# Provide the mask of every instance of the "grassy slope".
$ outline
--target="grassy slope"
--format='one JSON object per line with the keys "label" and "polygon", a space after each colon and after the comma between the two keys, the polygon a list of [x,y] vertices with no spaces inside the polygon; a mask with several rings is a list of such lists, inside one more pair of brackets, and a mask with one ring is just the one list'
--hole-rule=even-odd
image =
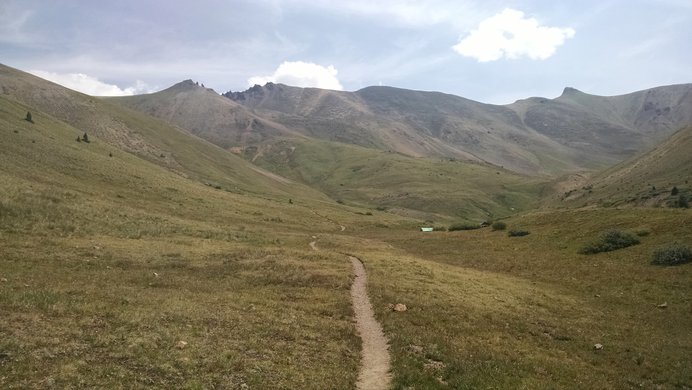
{"label": "grassy slope", "polygon": [[486,165],[446,159],[414,158],[398,154],[331,142],[319,141],[286,140],[271,144],[261,149],[259,154],[253,150],[247,157],[253,159],[259,165],[317,188],[335,199],[362,206],[387,208],[394,212],[434,221],[447,221],[451,219],[464,219],[478,222],[503,216],[533,207],[541,187],[541,181]]}
{"label": "grassy slope", "polygon": [[[692,179],[692,127],[687,127],[677,132],[667,140],[645,154],[621,163],[595,175],[582,183],[576,188],[572,188],[565,192],[553,194],[549,200],[549,204],[567,206],[597,204],[605,206],[635,206],[639,205],[658,206],[664,206],[677,200],[680,195],[690,198],[692,190],[690,183]],[[670,195],[674,186],[678,189],[678,195]]]}
{"label": "grassy slope", "polygon": [[160,120],[114,103],[78,93],[17,70],[0,65],[0,85],[3,95],[29,106],[31,110],[40,110],[76,128],[67,138],[73,140],[84,132],[97,137],[102,141],[189,178],[238,193],[266,196],[300,197],[321,200],[327,199],[321,194],[303,185],[283,182],[257,172],[243,160],[212,144]]}
{"label": "grassy slope", "polygon": [[[354,253],[363,259],[368,270],[371,293],[379,317],[392,341],[394,360],[395,388],[409,387],[431,389],[515,388],[519,389],[572,388],[622,389],[629,388],[684,388],[692,385],[692,361],[689,355],[692,345],[691,287],[692,266],[667,267],[650,266],[651,252],[663,244],[692,242],[692,213],[686,210],[630,209],[626,210],[582,210],[529,214],[508,219],[508,227],[528,229],[532,234],[525,237],[508,237],[506,233],[483,229],[478,231],[428,233],[378,230],[365,233],[355,247],[343,237],[328,237],[319,243],[322,247]],[[619,251],[589,256],[577,254],[579,247],[596,239],[599,233],[610,228],[650,232],[639,245]],[[386,308],[399,302],[406,304],[409,310],[400,314]],[[596,343],[605,345],[602,351],[593,350]],[[655,307],[665,302],[669,306],[664,309]]]}
{"label": "grassy slope", "polygon": [[[246,382],[253,388],[351,388],[357,372],[358,342],[352,325],[349,298],[349,264],[340,255],[307,253],[308,235],[316,231],[339,231],[335,223],[310,212],[317,204],[321,214],[333,219],[363,218],[345,208],[314,200],[289,202],[219,190],[185,178],[110,145],[94,135],[90,144],[74,142],[75,128],[32,108],[0,97],[0,160],[0,246],[2,250],[0,344],[0,387],[43,388],[52,386],[121,387],[234,387]],[[22,120],[29,109],[33,112],[34,125]],[[175,347],[180,339],[190,343],[183,350]]]}

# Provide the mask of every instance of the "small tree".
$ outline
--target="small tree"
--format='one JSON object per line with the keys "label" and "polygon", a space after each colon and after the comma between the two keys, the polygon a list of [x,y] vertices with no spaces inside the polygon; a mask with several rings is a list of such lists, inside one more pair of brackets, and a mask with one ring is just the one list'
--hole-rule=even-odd
{"label": "small tree", "polygon": [[506,223],[501,221],[496,221],[491,225],[493,231],[504,230],[506,229]]}
{"label": "small tree", "polygon": [[679,191],[676,186],[674,186],[671,191],[671,196],[673,196],[678,195]]}
{"label": "small tree", "polygon": [[83,138],[82,136],[82,141],[88,143],[90,142],[88,137],[87,133],[84,133]]}
{"label": "small tree", "polygon": [[31,123],[35,123],[33,121],[31,112],[27,112],[26,115],[25,120]]}
{"label": "small tree", "polygon": [[77,136],[76,140],[77,142],[81,142],[81,137]]}
{"label": "small tree", "polygon": [[681,194],[680,194],[678,198],[677,204],[679,208],[689,208],[689,203],[685,195]]}

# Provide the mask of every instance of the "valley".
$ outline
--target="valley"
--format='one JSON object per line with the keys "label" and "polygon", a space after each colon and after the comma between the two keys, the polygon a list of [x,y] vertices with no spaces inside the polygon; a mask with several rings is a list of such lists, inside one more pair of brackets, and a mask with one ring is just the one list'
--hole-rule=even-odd
{"label": "valley", "polygon": [[[224,96],[188,80],[155,94],[113,98],[91,97],[9,67],[0,66],[0,333],[0,388],[354,389],[358,388],[363,340],[355,322],[351,288],[356,279],[349,256],[360,260],[367,276],[367,296],[389,346],[391,389],[528,388],[692,388],[692,267],[651,265],[655,250],[692,243],[692,212],[678,202],[692,198],[690,84],[662,87],[615,97],[598,97],[569,88],[557,99],[530,98],[505,106],[488,105],[452,95],[378,87],[346,92],[271,84]],[[637,237],[638,245],[588,256],[579,252],[612,228]],[[466,230],[448,229],[458,223]]]}

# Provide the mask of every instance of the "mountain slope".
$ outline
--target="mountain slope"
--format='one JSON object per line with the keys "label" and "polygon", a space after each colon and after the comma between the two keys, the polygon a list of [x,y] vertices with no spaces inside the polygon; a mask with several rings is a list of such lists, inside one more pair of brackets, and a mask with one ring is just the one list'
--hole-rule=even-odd
{"label": "mountain slope", "polygon": [[258,143],[272,137],[300,134],[281,125],[259,117],[243,106],[221,96],[212,90],[205,88],[190,80],[186,80],[162,91],[151,94],[123,97],[115,97],[106,99],[151,115],[184,128],[191,133],[199,136],[225,149]]}
{"label": "mountain slope", "polygon": [[523,173],[535,174],[552,172],[557,166],[546,161],[561,161],[564,169],[574,169],[576,157],[570,150],[531,129],[524,128],[516,114],[505,107],[487,105],[455,96],[432,92],[413,91],[388,87],[369,87],[356,92],[329,91],[312,88],[299,88],[278,84],[268,84],[263,87],[254,87],[245,92],[224,94],[228,97],[254,110],[259,114],[296,129],[301,129],[312,137],[385,150],[391,150],[417,157],[424,156],[448,157],[487,162]]}
{"label": "mountain slope", "polygon": [[551,204],[620,206],[624,205],[635,206],[679,206],[678,201],[681,196],[687,199],[691,198],[692,188],[692,125],[680,130],[664,142],[644,154],[616,165],[587,179],[579,181],[578,185],[566,189],[552,197]]}
{"label": "mountain slope", "polygon": [[667,86],[616,97],[591,96],[569,88],[557,99],[531,98],[505,106],[484,104],[447,94],[406,90],[388,87],[369,87],[356,92],[329,91],[310,88],[299,88],[270,83],[262,87],[256,86],[244,92],[228,92],[225,96],[254,110],[261,115],[317,138],[332,140],[385,150],[392,150],[414,156],[443,156],[484,161],[526,174],[557,174],[585,169],[599,169],[623,160],[659,142],[678,128],[692,122],[690,108],[692,85]]}
{"label": "mountain slope", "polygon": [[0,89],[1,95],[43,112],[78,129],[70,140],[87,133],[91,138],[108,144],[189,178],[234,192],[284,196],[301,196],[317,199],[326,199],[323,195],[301,184],[279,179],[269,173],[252,166],[245,161],[206,141],[167,123],[118,104],[79,93],[23,72],[0,65]]}

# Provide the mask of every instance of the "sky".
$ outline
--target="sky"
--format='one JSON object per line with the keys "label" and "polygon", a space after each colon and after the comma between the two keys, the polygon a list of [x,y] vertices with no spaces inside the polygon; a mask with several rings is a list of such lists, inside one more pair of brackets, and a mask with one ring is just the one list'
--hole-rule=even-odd
{"label": "sky", "polygon": [[450,93],[486,103],[505,104],[530,96],[557,97],[566,85],[596,95],[617,95],[662,85],[692,83],[692,0],[536,0],[532,1],[394,0],[130,0],[108,1],[78,0],[0,0],[0,62],[91,95],[126,95],[155,92],[189,78],[219,92],[242,91],[255,84],[278,82],[290,85],[352,91],[374,85]]}

